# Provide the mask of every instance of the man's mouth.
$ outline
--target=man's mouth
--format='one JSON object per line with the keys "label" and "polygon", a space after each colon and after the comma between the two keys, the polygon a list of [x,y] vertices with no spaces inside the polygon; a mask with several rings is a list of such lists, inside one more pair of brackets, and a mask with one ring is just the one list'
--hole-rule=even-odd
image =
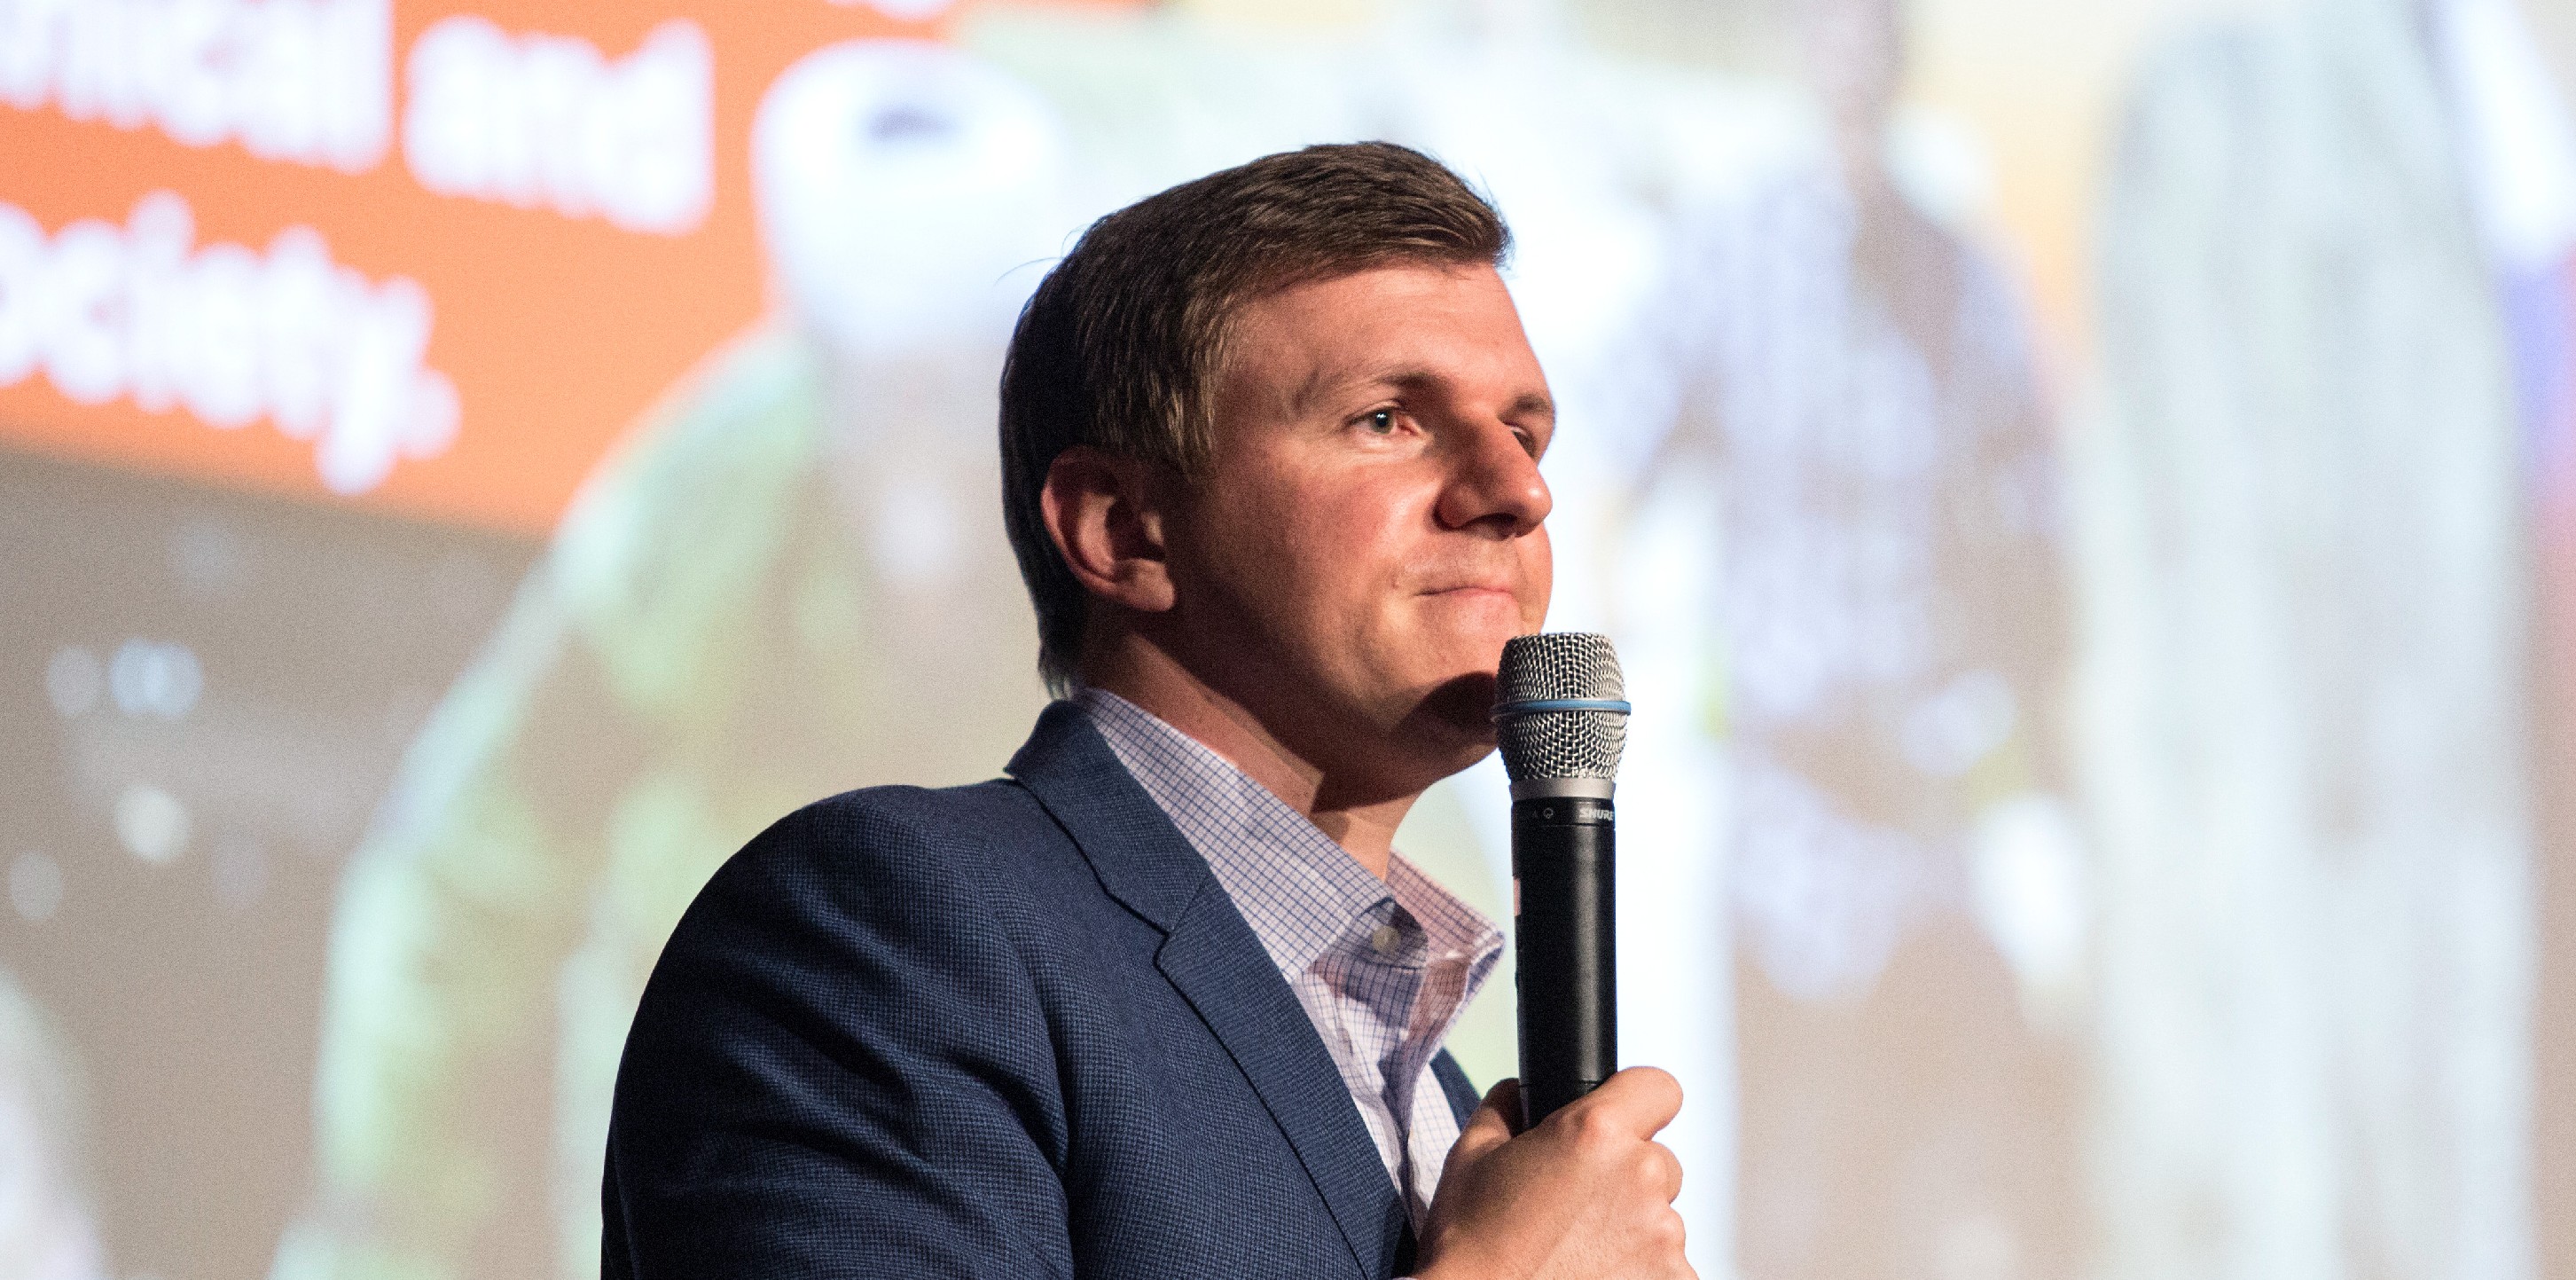
{"label": "man's mouth", "polygon": [[1517,583],[1508,577],[1462,577],[1435,581],[1435,584],[1422,590],[1421,594],[1439,596],[1469,596],[1491,594],[1509,597],[1516,595]]}

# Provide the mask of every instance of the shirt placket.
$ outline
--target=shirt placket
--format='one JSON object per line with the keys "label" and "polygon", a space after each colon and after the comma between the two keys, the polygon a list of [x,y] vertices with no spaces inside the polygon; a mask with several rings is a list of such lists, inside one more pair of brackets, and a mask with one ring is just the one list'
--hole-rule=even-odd
{"label": "shirt placket", "polygon": [[[1399,1183],[1414,1221],[1419,1225],[1431,1194],[1427,1183],[1436,1179],[1437,1169],[1428,1169],[1417,1137],[1429,1061],[1445,1030],[1446,1019],[1425,1005],[1438,1000],[1440,975],[1431,953],[1431,940],[1419,917],[1393,902],[1389,920],[1372,939],[1373,944],[1383,938],[1387,945],[1375,947],[1375,963],[1397,994],[1379,1005],[1387,1020],[1381,1056],[1381,1089],[1391,1122],[1401,1137]],[[1445,1107],[1445,1094],[1436,1102]]]}

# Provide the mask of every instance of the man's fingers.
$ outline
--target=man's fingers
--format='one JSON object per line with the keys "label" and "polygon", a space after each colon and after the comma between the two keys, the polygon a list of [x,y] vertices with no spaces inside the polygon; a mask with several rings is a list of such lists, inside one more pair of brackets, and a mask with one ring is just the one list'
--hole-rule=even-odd
{"label": "man's fingers", "polygon": [[1677,1080],[1667,1072],[1653,1067],[1632,1067],[1618,1071],[1576,1105],[1603,1108],[1621,1119],[1623,1128],[1634,1132],[1639,1138],[1652,1138],[1676,1117],[1682,1103],[1682,1092]]}
{"label": "man's fingers", "polygon": [[1684,1170],[1677,1156],[1661,1144],[1650,1144],[1660,1169],[1663,1182],[1665,1202],[1669,1204],[1677,1199],[1683,1184]]}

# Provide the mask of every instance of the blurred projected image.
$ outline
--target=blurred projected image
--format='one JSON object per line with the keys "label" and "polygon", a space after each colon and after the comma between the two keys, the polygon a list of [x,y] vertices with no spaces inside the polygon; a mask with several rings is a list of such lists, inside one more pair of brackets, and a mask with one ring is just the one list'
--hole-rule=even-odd
{"label": "blurred projected image", "polygon": [[80,1079],[58,1028],[4,972],[0,972],[0,1280],[103,1280],[108,1274],[89,1200],[87,1139]]}
{"label": "blurred projected image", "polygon": [[[637,10],[531,1],[191,0],[170,10],[217,51],[199,87],[140,5],[0,2],[0,157],[0,250],[0,758],[0,1277],[564,1277],[596,1274],[601,1146],[622,1037],[664,938],[718,863],[791,808],[854,786],[991,777],[1040,708],[1033,623],[999,522],[994,389],[1017,306],[1089,218],[1197,174],[1314,141],[1385,138],[1427,149],[1491,191],[1517,237],[1509,281],[1557,399],[1554,627],[1613,633],[1639,710],[1621,800],[1622,1051],[1680,1075],[1692,1101],[1673,1130],[1695,1263],[1711,1279],[2059,1280],[2225,1274],[2534,1280],[2576,1172],[2533,1119],[2576,1096],[2558,955],[2576,904],[2542,860],[2569,847],[2576,629],[2576,11],[2519,0],[2123,0],[2056,11],[2003,0],[1192,0],[1172,4],[827,3]],[[1425,799],[1397,846],[1489,914],[1510,904],[1503,786],[1481,766]],[[1480,1085],[1514,1070],[1509,994],[1471,1008],[1451,1042]]]}
{"label": "blurred projected image", "polygon": [[[997,16],[973,33],[986,55],[899,40],[835,45],[796,63],[767,90],[752,130],[753,187],[778,311],[690,375],[589,481],[501,627],[413,747],[342,894],[317,1083],[320,1179],[312,1210],[287,1236],[278,1275],[383,1274],[504,1254],[513,1269],[583,1271],[596,1264],[600,1145],[623,1034],[664,937],[715,865],[768,822],[807,800],[874,780],[953,782],[988,776],[1018,743],[1040,702],[1028,608],[1000,530],[992,390],[1015,307],[1083,216],[1240,156],[1348,132],[1343,121],[1279,120],[1276,99],[1208,85],[1200,103],[1136,102],[1077,52],[1198,63],[1159,42],[1227,39],[1191,24]],[[1413,857],[1467,877],[1466,891],[1491,905],[1500,897],[1463,825],[1434,806]],[[1215,135],[1178,147],[1117,120],[1156,107],[1195,113]],[[517,1195],[457,1185],[455,1169],[474,1168]],[[1110,160],[1075,173],[1077,154]]]}
{"label": "blurred projected image", "polygon": [[1695,394],[1662,452],[1664,464],[1706,486],[1718,507],[1711,597],[1722,677],[1708,717],[1730,764],[1733,812],[1722,828],[1738,943],[1739,1259],[1750,1275],[2073,1274],[2081,1232],[2075,1065],[2085,918],[2082,847],[2067,794],[2064,687],[2070,649],[2060,471],[2033,373],[2022,305],[2000,270],[1953,229],[1963,210],[1938,123],[1894,113],[1906,33],[1893,0],[1806,0],[1793,30],[1825,143],[1697,219],[1675,280]]}
{"label": "blurred projected image", "polygon": [[2527,504],[2539,442],[2563,433],[2576,184],[2562,79],[2576,45],[2541,43],[2509,0],[2345,0],[2184,38],[2152,63],[2126,113],[2103,206],[2102,303],[2107,400],[2093,475],[2107,513],[2090,589],[2104,624],[2098,675],[2103,851],[2100,1115],[2107,1231],[2125,1276],[2262,1268],[2291,1257],[2329,1274],[2533,1275],[2533,1007],[2536,973]]}
{"label": "blurred projected image", "polygon": [[509,1274],[596,1267],[601,1150],[618,1057],[645,980],[679,914],[726,855],[794,807],[871,780],[960,783],[995,773],[1044,699],[1034,674],[1035,634],[999,520],[994,379],[1018,298],[1062,232],[1055,118],[1025,89],[968,58],[926,42],[828,47],[789,68],[763,99],[753,133],[753,185],[781,310],[693,371],[590,479],[498,629],[415,743],[343,890],[321,1042],[317,1205],[283,1249],[278,1275],[380,1275],[470,1265],[502,1246]]}

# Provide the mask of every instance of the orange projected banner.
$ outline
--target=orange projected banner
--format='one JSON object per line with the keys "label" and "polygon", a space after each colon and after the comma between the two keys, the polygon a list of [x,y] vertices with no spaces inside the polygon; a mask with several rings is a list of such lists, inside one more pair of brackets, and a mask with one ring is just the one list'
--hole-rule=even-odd
{"label": "orange projected banner", "polygon": [[805,52],[853,36],[929,33],[871,8],[783,2],[671,10],[540,0],[492,0],[469,8],[372,0],[24,0],[0,6],[0,360],[0,444],[524,533],[547,529],[615,435],[693,363],[761,314],[766,294],[750,198],[747,153],[752,116],[769,82]]}

